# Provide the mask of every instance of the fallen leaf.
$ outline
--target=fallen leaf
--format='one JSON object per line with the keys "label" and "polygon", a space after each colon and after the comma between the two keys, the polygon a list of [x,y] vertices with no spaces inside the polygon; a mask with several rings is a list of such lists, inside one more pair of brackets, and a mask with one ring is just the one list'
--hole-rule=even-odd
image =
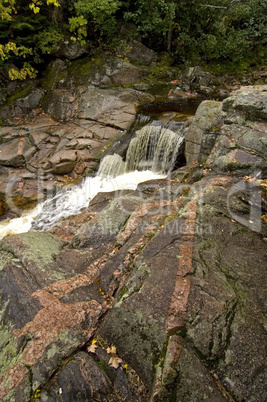
{"label": "fallen leaf", "polygon": [[34,399],[39,399],[41,395],[41,393],[39,389],[37,389],[34,395]]}
{"label": "fallen leaf", "polygon": [[95,353],[97,348],[97,341],[94,339],[93,339],[91,344],[87,349],[88,353]]}
{"label": "fallen leaf", "polygon": [[115,368],[116,370],[119,366],[121,362],[122,364],[122,359],[118,358],[119,357],[112,356],[110,359],[108,364]]}
{"label": "fallen leaf", "polygon": [[108,354],[116,354],[116,348],[113,344],[111,347],[109,347],[106,349]]}

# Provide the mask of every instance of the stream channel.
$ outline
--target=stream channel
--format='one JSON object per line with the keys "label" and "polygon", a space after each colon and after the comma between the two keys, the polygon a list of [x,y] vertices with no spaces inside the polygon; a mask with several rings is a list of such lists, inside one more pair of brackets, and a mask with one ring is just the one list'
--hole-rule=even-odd
{"label": "stream channel", "polygon": [[185,164],[184,153],[184,138],[183,129],[188,117],[194,115],[200,100],[186,98],[183,102],[161,100],[139,107],[136,121],[131,130],[131,136],[123,134],[121,139],[115,142],[101,161],[98,171],[95,176],[87,176],[81,183],[62,189],[54,196],[37,205],[33,210],[25,212],[21,217],[0,222],[0,239],[8,235],[22,233],[31,230],[37,230],[41,231],[49,229],[62,219],[77,215],[88,206],[89,202],[100,192],[107,192],[126,189],[135,190],[139,183],[154,179],[165,178],[175,169]]}

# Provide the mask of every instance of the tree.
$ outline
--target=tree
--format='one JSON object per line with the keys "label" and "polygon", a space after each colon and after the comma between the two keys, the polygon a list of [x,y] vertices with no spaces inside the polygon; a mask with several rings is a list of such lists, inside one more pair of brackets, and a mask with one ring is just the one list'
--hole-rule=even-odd
{"label": "tree", "polygon": [[111,43],[116,36],[116,30],[120,19],[132,22],[136,25],[143,43],[160,52],[168,52],[173,59],[175,63],[220,63],[231,62],[236,64],[245,62],[250,63],[262,62],[266,54],[267,22],[267,0],[134,0],[0,0],[0,65],[13,63],[17,67],[9,68],[10,79],[22,79],[35,76],[40,65],[56,50],[63,39],[70,41],[78,41],[83,45],[112,47]]}
{"label": "tree", "polygon": [[[1,38],[4,43],[0,43],[0,58],[2,63],[10,61],[19,60],[19,68],[10,67],[8,71],[9,76],[11,80],[19,79],[23,80],[27,78],[35,78],[37,74],[37,71],[27,59],[34,56],[34,47],[20,44],[20,38],[12,40],[4,34]],[[0,26],[7,28],[11,25],[14,20],[14,16],[21,13],[21,9],[19,5],[15,7],[15,0],[0,0]],[[59,7],[60,5],[57,0],[32,0],[27,2],[28,11],[34,14],[38,14],[44,5]],[[15,25],[18,30],[34,30],[33,19],[27,20],[27,12],[25,17],[25,12],[23,13],[24,18]],[[9,32],[9,29],[4,29],[3,32]],[[11,30],[12,37],[15,30]]]}
{"label": "tree", "polygon": [[103,37],[107,40],[114,33],[116,25],[116,20],[114,16],[120,5],[120,2],[117,0],[79,0],[74,3],[74,7],[76,15],[70,18],[69,19],[70,30],[76,34],[76,38],[72,36],[72,39],[77,39],[85,43],[85,38],[87,35],[87,30],[90,29],[91,36],[95,35],[98,39]]}
{"label": "tree", "polygon": [[179,29],[179,25],[176,20],[176,14],[178,7],[178,2],[169,0],[138,0],[129,6],[131,11],[126,11],[124,14],[124,18],[128,21],[134,22],[138,27],[138,29],[144,39],[153,47],[154,43],[157,42],[162,50],[166,50],[170,52],[171,48],[173,33],[175,29]]}

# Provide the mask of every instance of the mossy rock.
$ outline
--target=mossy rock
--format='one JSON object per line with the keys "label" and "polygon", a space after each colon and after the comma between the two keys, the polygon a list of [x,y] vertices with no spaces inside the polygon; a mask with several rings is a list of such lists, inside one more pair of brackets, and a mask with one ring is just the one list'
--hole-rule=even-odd
{"label": "mossy rock", "polygon": [[12,95],[7,98],[7,106],[13,106],[18,99],[24,98],[30,94],[33,88],[32,89],[32,85],[29,84],[25,86],[25,87],[17,89],[18,90],[14,91]]}

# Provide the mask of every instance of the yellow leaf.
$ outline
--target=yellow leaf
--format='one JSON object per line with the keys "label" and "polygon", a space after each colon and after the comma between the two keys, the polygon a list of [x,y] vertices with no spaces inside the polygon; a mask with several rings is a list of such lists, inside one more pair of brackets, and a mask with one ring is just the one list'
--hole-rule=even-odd
{"label": "yellow leaf", "polygon": [[34,399],[39,399],[41,395],[40,391],[41,390],[37,389],[34,395]]}
{"label": "yellow leaf", "polygon": [[88,353],[95,353],[97,348],[97,343],[96,345],[97,341],[95,340],[93,340],[91,345],[87,348]]}
{"label": "yellow leaf", "polygon": [[112,356],[110,359],[108,364],[115,368],[116,370],[119,366],[121,362],[122,364],[122,359],[118,358],[119,357]]}

